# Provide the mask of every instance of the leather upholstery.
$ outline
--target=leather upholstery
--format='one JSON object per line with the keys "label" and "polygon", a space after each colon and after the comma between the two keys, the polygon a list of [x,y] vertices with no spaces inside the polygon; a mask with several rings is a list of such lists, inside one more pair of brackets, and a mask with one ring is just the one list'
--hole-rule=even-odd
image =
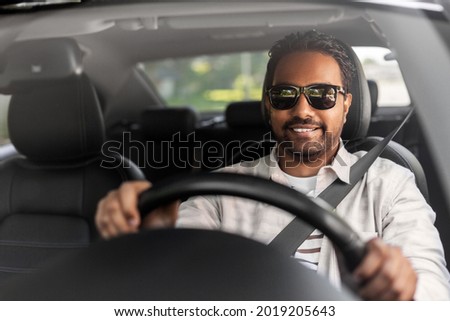
{"label": "leather upholstery", "polygon": [[376,112],[378,108],[378,87],[377,83],[373,80],[367,80],[369,88],[370,95],[371,101],[371,115],[373,116]]}
{"label": "leather upholstery", "polygon": [[[29,159],[36,161],[68,161],[97,155],[104,141],[104,130],[102,117],[97,96],[94,90],[86,76],[77,76],[61,81],[48,82],[44,87],[36,86],[12,96],[8,116],[8,122],[11,141],[18,151]],[[37,102],[40,107],[35,107]]]}
{"label": "leather upholstery", "polygon": [[346,45],[349,55],[349,57],[353,59],[356,69],[356,71],[349,91],[352,95],[352,103],[347,116],[347,120],[344,126],[341,136],[342,140],[354,140],[366,137],[370,123],[371,115],[371,102],[369,88],[361,63],[353,50]]}
{"label": "leather upholstery", "polygon": [[[409,169],[414,173],[416,184],[426,200],[429,201],[429,195],[426,177],[422,166],[414,154],[409,150],[395,141],[391,141],[380,156],[388,159],[400,165]],[[346,145],[347,149],[352,152],[360,150],[368,151],[382,140],[382,137],[371,136],[364,139]]]}
{"label": "leather upholstery", "polygon": [[124,155],[133,160],[142,170],[147,178],[154,183],[171,176],[192,172],[196,169],[200,168],[200,149],[199,142],[196,141],[194,132],[198,121],[198,115],[192,108],[186,107],[179,107],[175,108],[163,108],[144,111],[141,116],[139,127],[137,131],[126,133],[130,137],[124,140]]}
{"label": "leather upholstery", "polygon": [[[70,73],[67,77],[59,79],[20,79],[21,87],[15,81],[8,88],[12,94],[9,110],[8,123],[11,140],[20,154],[0,163],[0,245],[0,286],[14,275],[29,272],[61,256],[85,247],[97,237],[94,221],[94,215],[99,199],[128,179],[144,179],[141,171],[127,160],[114,155],[102,154],[102,145],[105,137],[102,116],[96,92],[86,76]],[[104,163],[108,160],[114,159],[114,163]]]}
{"label": "leather upholstery", "polygon": [[228,127],[233,128],[247,128],[260,127],[269,129],[265,122],[260,110],[261,102],[259,101],[244,101],[242,102],[234,102],[229,104],[226,109],[225,113],[225,117]]}

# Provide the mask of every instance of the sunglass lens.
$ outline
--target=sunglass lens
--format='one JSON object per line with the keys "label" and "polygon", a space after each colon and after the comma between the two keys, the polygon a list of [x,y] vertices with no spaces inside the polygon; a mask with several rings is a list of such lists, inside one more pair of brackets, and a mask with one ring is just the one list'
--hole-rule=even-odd
{"label": "sunglass lens", "polygon": [[298,91],[294,88],[283,86],[279,86],[277,87],[273,87],[270,92],[270,98],[273,108],[283,110],[292,108],[295,104],[298,98]]}
{"label": "sunglass lens", "polygon": [[328,109],[333,107],[336,103],[337,94],[336,89],[332,86],[321,85],[319,86],[315,86],[308,89],[306,93],[313,107],[317,109]]}

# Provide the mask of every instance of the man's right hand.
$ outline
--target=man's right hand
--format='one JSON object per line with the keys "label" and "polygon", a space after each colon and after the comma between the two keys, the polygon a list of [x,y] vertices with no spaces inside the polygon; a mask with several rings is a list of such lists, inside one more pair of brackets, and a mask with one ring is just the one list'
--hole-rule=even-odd
{"label": "man's right hand", "polygon": [[149,228],[164,228],[173,227],[177,218],[178,212],[179,201],[160,207],[154,210],[141,222],[141,217],[137,207],[138,199],[140,193],[150,188],[152,183],[145,181],[124,182],[119,188],[108,193],[98,204],[95,219],[96,226],[101,236],[106,239],[125,234],[137,232],[140,227]]}

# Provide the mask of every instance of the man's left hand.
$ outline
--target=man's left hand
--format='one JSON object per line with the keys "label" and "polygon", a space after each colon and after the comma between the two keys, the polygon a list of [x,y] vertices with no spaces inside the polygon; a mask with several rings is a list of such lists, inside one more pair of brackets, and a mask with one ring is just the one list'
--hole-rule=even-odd
{"label": "man's left hand", "polygon": [[408,259],[402,253],[400,248],[388,245],[377,238],[370,240],[367,244],[367,252],[366,256],[360,265],[355,270],[353,274],[361,285],[359,289],[359,294],[363,299],[370,300],[413,300],[417,281],[417,276]]}

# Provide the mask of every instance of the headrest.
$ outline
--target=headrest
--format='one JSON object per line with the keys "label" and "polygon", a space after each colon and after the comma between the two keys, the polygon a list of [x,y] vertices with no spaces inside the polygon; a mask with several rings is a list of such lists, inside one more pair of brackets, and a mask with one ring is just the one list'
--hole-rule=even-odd
{"label": "headrest", "polygon": [[359,59],[351,48],[344,44],[344,45],[348,52],[349,57],[353,60],[356,70],[350,89],[350,93],[352,94],[352,103],[347,116],[347,120],[344,126],[341,138],[344,140],[354,140],[364,138],[367,134],[370,123],[371,115],[371,104],[369,88],[361,63]]}
{"label": "headrest", "polygon": [[198,115],[192,108],[186,107],[179,107],[173,108],[163,108],[143,111],[141,118],[142,129],[141,130],[142,134],[148,139],[156,141],[166,140],[170,140],[175,134],[180,133],[181,136],[185,136],[191,133],[195,130],[198,119]]}
{"label": "headrest", "polygon": [[[57,38],[53,39],[31,40],[14,43],[0,55],[0,91],[7,93],[22,89],[25,85],[30,83],[34,86],[46,83],[43,81],[62,79],[81,73],[82,67],[82,59],[83,53],[77,44],[73,39],[63,38]],[[39,79],[40,83],[36,83]]]}
{"label": "headrest", "polygon": [[259,128],[267,126],[263,116],[261,112],[261,101],[244,101],[242,102],[234,102],[229,104],[226,109],[225,114],[226,122],[230,128],[253,127],[259,127]]}
{"label": "headrest", "polygon": [[72,39],[66,38],[57,38],[53,39],[32,40],[15,43],[0,55],[0,91],[12,94],[9,110],[8,121],[11,141],[20,153],[35,161],[66,161],[85,158],[99,153],[104,140],[104,128],[102,116],[96,92],[86,76],[82,75],[82,58],[83,54],[76,42]]}
{"label": "headrest", "polygon": [[14,93],[11,98],[8,116],[8,123],[11,141],[19,152],[34,161],[60,161],[81,160],[100,153],[104,138],[104,125],[99,102],[95,90],[85,75],[80,75],[61,80],[47,81],[45,86],[39,86],[40,80],[28,81],[30,85],[36,82],[37,86],[30,86],[27,90]]}
{"label": "headrest", "polygon": [[373,115],[375,114],[378,107],[378,87],[377,83],[373,80],[367,80],[369,88],[370,95],[371,101],[371,115]]}

